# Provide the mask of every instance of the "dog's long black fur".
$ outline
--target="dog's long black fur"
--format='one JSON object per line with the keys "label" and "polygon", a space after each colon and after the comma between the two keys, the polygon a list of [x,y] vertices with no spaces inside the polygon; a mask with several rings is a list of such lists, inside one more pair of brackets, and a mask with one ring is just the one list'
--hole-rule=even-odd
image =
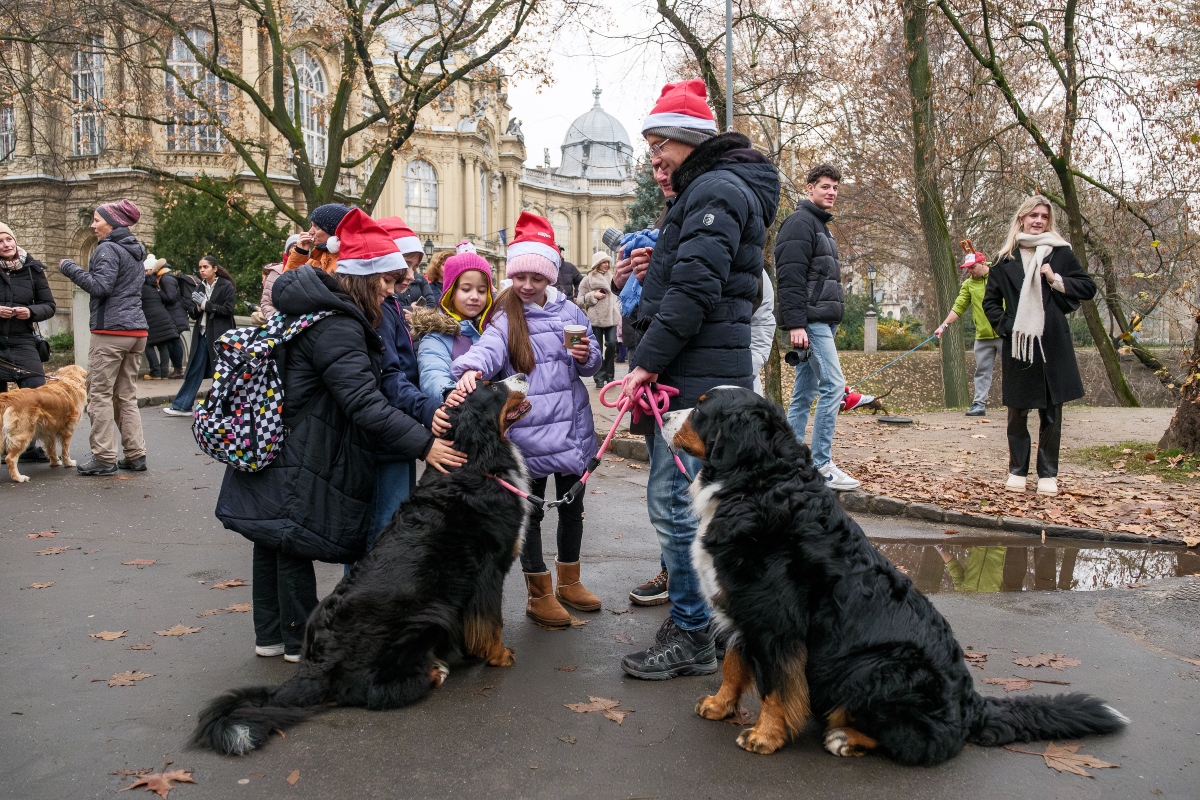
{"label": "dog's long black fur", "polygon": [[529,408],[518,388],[525,376],[510,381],[481,386],[460,406],[450,410],[453,445],[467,455],[467,465],[446,476],[430,468],[370,551],[316,608],[308,620],[302,656],[295,675],[280,686],[243,688],[218,697],[201,710],[191,744],[238,756],[263,745],[272,731],[283,730],[332,704],[387,709],[409,705],[425,697],[445,676],[445,662],[468,656],[487,657],[489,665],[508,666],[513,654],[500,644],[502,583],[517,554],[529,511],[528,503],[501,487],[489,474],[523,487],[528,477],[520,454],[503,436],[503,427]]}
{"label": "dog's long black fur", "polygon": [[905,765],[935,765],[956,755],[966,742],[991,746],[1017,741],[1070,738],[1117,731],[1129,721],[1098,698],[1083,694],[994,698],[978,695],[950,625],[911,581],[873,547],[859,526],[846,514],[814,468],[808,447],[799,444],[782,410],[747,390],[730,387],[709,392],[681,424],[668,424],[675,445],[703,458],[703,465],[692,491],[703,522],[697,564],[718,619],[751,671],[761,697],[785,687],[796,664],[804,665],[812,713],[822,719],[843,710],[855,729],[877,741],[880,752]]}

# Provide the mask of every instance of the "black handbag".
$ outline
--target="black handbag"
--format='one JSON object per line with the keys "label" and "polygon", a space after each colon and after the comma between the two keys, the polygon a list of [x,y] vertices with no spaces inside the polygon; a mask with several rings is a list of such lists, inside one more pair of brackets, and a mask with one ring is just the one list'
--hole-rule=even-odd
{"label": "black handbag", "polygon": [[33,336],[40,361],[44,363],[50,361],[51,349],[50,344],[48,340],[42,336],[39,325],[34,322],[33,331]]}

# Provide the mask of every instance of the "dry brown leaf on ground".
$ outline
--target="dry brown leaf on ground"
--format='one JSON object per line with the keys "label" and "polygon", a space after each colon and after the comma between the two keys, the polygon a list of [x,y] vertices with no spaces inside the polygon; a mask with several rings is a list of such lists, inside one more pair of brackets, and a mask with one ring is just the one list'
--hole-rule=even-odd
{"label": "dry brown leaf on ground", "polygon": [[41,582],[39,583],[34,583],[29,586],[29,588],[36,589],[41,589],[48,588],[56,584],[53,582]]}
{"label": "dry brown leaf on ground", "polygon": [[1184,534],[1183,539],[1186,546],[1190,548],[1200,545],[1200,535],[1188,535]]}
{"label": "dry brown leaf on ground", "polygon": [[126,647],[127,650],[136,651],[143,651],[152,649],[152,644],[148,643],[138,643]]}
{"label": "dry brown leaf on ground", "polygon": [[[107,679],[108,686],[112,687],[117,686],[133,686],[136,682],[153,676],[153,674],[145,673],[135,670],[113,674],[112,678]],[[92,680],[92,682],[104,681],[106,679],[101,678]]]}
{"label": "dry brown leaf on ground", "polygon": [[564,665],[562,666],[555,667],[556,670],[566,673],[574,672],[578,669],[578,665]]}
{"label": "dry brown leaf on ground", "polygon": [[27,538],[33,539],[42,538],[51,538],[61,531],[54,529],[49,530],[27,534]]}
{"label": "dry brown leaf on ground", "polygon": [[248,584],[241,578],[236,578],[232,579],[227,579],[216,583],[209,589],[217,589],[224,590],[230,588],[248,586]]}
{"label": "dry brown leaf on ground", "polygon": [[158,560],[142,559],[137,559],[127,562],[121,562],[122,565],[128,565],[141,567],[154,564]]}
{"label": "dry brown leaf on ground", "polygon": [[970,652],[966,652],[964,655],[964,659],[968,665],[977,667],[983,669],[983,665],[987,660],[988,656],[986,653]]}
{"label": "dry brown leaf on ground", "polygon": [[1105,762],[1093,756],[1079,754],[1075,752],[1081,747],[1080,743],[1069,743],[1060,746],[1052,743],[1047,743],[1045,752],[1039,753],[1020,749],[1006,745],[1005,749],[1019,753],[1042,756],[1047,766],[1061,772],[1068,772],[1090,778],[1094,776],[1083,768],[1115,768],[1121,765]]}
{"label": "dry brown leaf on ground", "polygon": [[55,555],[60,554],[73,549],[79,549],[65,546],[59,546],[57,547],[52,547],[37,551],[35,551],[35,555],[42,556]]}
{"label": "dry brown leaf on ground", "polygon": [[570,617],[570,628],[579,628],[583,627],[587,625],[589,621],[578,618],[573,615],[569,615]]}
{"label": "dry brown leaf on ground", "polygon": [[1067,657],[1063,654],[1049,653],[1041,653],[1029,658],[1016,658],[1012,660],[1015,665],[1026,667],[1036,667],[1047,666],[1060,671],[1069,666],[1077,666],[1083,663],[1079,660]]}
{"label": "dry brown leaf on ground", "polygon": [[253,607],[252,603],[234,603],[221,610],[232,613],[243,613],[252,611]]}
{"label": "dry brown leaf on ground", "polygon": [[621,701],[589,696],[589,703],[583,703],[563,704],[569,709],[577,713],[600,712],[607,718],[619,724],[623,722],[624,717],[633,712],[633,710],[617,710]]}
{"label": "dry brown leaf on ground", "polygon": [[200,618],[220,614],[222,611],[222,609],[209,609],[197,614],[197,618]]}
{"label": "dry brown leaf on ground", "polygon": [[198,632],[203,629],[201,627],[189,627],[180,623],[166,630],[155,631],[156,634],[162,636],[181,636]]}
{"label": "dry brown leaf on ground", "polygon": [[127,632],[127,628],[126,630],[116,631],[102,631],[97,633],[89,634],[90,638],[93,638],[106,641],[112,641],[116,639],[124,637]]}
{"label": "dry brown leaf on ground", "polygon": [[1012,678],[987,678],[983,679],[983,683],[1003,686],[1005,692],[1009,692],[1032,689],[1033,685],[1033,681],[1028,679],[1017,677]]}
{"label": "dry brown leaf on ground", "polygon": [[631,636],[625,633],[617,633],[612,635],[613,640],[619,644],[632,645],[634,641]]}
{"label": "dry brown leaf on ground", "polygon": [[286,779],[290,786],[295,786],[300,778],[300,772],[298,769],[292,771],[287,777]]}
{"label": "dry brown leaf on ground", "polygon": [[192,777],[192,770],[185,770],[177,769],[163,772],[145,774],[138,777],[128,786],[119,791],[126,791],[137,788],[144,788],[148,791],[154,792],[165,799],[176,783],[197,783]]}

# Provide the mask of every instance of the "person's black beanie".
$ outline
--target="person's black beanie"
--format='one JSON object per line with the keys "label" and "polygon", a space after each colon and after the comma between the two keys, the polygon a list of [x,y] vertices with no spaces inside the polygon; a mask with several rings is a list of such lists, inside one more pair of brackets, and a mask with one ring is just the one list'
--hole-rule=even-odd
{"label": "person's black beanie", "polygon": [[323,231],[331,236],[335,235],[338,226],[345,215],[349,212],[350,208],[341,204],[332,203],[319,206],[310,215],[311,222]]}

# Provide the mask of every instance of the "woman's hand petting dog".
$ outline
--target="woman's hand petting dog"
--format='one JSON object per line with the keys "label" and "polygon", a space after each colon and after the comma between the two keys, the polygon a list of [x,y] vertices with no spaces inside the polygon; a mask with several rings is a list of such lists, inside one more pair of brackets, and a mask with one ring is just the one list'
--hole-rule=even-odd
{"label": "woman's hand petting dog", "polygon": [[445,405],[436,410],[431,423],[431,430],[435,436],[440,437],[450,429],[451,425],[449,417]]}
{"label": "woman's hand petting dog", "polygon": [[456,391],[461,392],[463,396],[474,392],[477,387],[477,381],[483,377],[482,372],[472,370],[467,372],[462,375],[456,385]]}
{"label": "woman's hand petting dog", "polygon": [[453,442],[448,442],[442,439],[435,438],[428,452],[424,458],[426,464],[433,467],[443,474],[448,474],[447,467],[456,468],[466,465],[467,459],[466,454],[453,449]]}

